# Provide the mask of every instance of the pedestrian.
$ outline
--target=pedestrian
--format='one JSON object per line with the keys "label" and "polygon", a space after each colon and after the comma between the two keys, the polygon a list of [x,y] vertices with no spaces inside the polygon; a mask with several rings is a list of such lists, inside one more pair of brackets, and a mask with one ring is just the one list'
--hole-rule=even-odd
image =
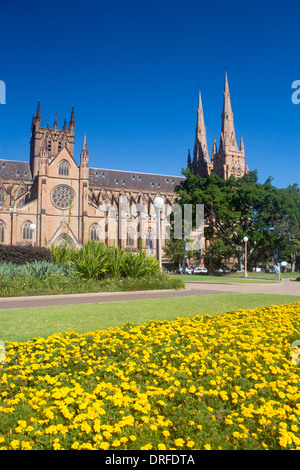
{"label": "pedestrian", "polygon": [[281,279],[281,274],[280,265],[278,262],[277,265],[274,266],[275,272],[275,280],[276,280],[280,281]]}

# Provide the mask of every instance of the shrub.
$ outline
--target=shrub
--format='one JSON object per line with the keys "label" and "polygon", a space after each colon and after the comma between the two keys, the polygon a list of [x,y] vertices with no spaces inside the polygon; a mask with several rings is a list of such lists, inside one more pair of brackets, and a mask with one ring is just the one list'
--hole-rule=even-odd
{"label": "shrub", "polygon": [[33,263],[26,263],[26,265],[18,265],[11,263],[6,263],[0,264],[0,278],[12,278],[16,279],[18,277],[34,277],[38,279],[44,279],[48,278],[53,275],[62,276],[62,275],[69,276],[71,275],[71,270],[69,265],[60,266],[45,260],[43,261],[36,261]]}
{"label": "shrub", "polygon": [[33,263],[27,263],[26,266],[26,271],[29,276],[32,276],[38,279],[46,279],[50,277],[52,275],[62,275],[66,274],[64,268],[47,261],[36,261]]}
{"label": "shrub", "polygon": [[147,256],[144,251],[138,254],[134,255],[131,253],[125,253],[122,273],[124,277],[130,276],[128,277],[138,278],[142,276],[155,274],[159,272],[159,265],[156,259]]}
{"label": "shrub", "polygon": [[71,263],[76,273],[86,279],[99,279],[104,276],[107,270],[107,248],[106,246],[93,241],[89,241],[88,243],[82,245],[81,249],[77,251],[75,256]]}
{"label": "shrub", "polygon": [[126,256],[125,251],[119,248],[115,249],[116,248],[110,248],[107,253],[108,271],[107,273],[108,277],[116,278],[120,278],[123,274],[124,260]]}
{"label": "shrub", "polygon": [[25,246],[17,245],[0,245],[0,263],[11,263],[19,265],[23,265],[27,263],[31,263],[35,261],[51,261],[51,251],[45,247],[33,246],[29,245]]}
{"label": "shrub", "polygon": [[51,259],[53,263],[63,265],[68,263],[75,259],[76,255],[76,250],[65,245],[65,246],[58,247],[54,245],[51,245],[50,252],[51,250]]}

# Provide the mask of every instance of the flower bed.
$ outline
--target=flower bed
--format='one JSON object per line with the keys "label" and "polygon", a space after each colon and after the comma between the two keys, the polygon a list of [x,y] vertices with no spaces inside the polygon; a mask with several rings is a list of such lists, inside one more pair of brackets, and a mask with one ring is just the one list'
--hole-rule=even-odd
{"label": "flower bed", "polygon": [[122,327],[82,334],[71,332],[53,335],[47,339],[36,338],[31,342],[6,344],[6,361],[0,368],[0,449],[270,449],[300,449],[300,395],[299,368],[291,347],[293,341],[300,339],[300,302],[295,304],[178,319],[170,322],[154,321],[136,326],[129,324]]}

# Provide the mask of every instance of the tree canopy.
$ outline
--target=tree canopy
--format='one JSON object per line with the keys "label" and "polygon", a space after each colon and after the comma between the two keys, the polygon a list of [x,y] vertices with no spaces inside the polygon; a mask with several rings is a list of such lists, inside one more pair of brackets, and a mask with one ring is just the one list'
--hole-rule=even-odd
{"label": "tree canopy", "polygon": [[183,171],[185,179],[176,189],[178,195],[177,202],[181,205],[190,204],[194,207],[198,204],[204,204],[205,232],[205,237],[209,239],[220,239],[233,250],[241,268],[244,250],[243,237],[248,236],[249,255],[252,261],[262,261],[266,262],[272,257],[275,250],[283,257],[287,256],[294,264],[300,249],[300,190],[296,184],[283,189],[279,189],[272,185],[272,178],[268,178],[264,184],[258,183],[258,175],[256,170],[248,173],[239,179],[231,177],[227,180],[222,179],[212,173],[207,179],[193,173],[189,168]]}

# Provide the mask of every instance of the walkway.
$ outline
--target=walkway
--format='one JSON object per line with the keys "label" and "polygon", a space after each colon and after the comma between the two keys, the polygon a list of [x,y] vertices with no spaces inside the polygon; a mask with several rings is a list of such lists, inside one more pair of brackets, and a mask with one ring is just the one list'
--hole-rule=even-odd
{"label": "walkway", "polygon": [[102,293],[74,294],[26,297],[0,298],[0,310],[9,309],[31,308],[38,307],[57,306],[77,304],[102,303],[109,302],[118,302],[132,300],[141,300],[162,298],[179,297],[214,294],[215,295],[230,293],[254,293],[277,294],[293,295],[300,296],[300,282],[292,281],[284,279],[280,282],[253,284],[221,282],[216,283],[202,282],[186,282],[186,289],[182,290],[162,290],[148,291],[126,292]]}

